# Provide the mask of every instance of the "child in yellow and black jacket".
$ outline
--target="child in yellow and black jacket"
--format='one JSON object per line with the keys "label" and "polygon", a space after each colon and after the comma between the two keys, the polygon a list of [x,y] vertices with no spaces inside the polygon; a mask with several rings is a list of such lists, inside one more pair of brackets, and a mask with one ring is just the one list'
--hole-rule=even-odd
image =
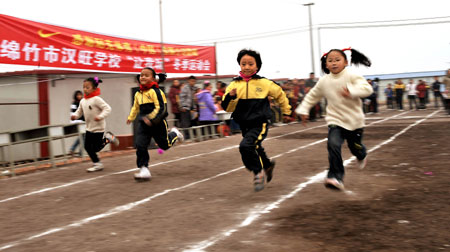
{"label": "child in yellow and black jacket", "polygon": [[268,122],[272,116],[268,96],[273,97],[279,104],[282,112],[285,117],[289,117],[291,113],[291,107],[285,93],[279,85],[272,81],[256,74],[260,70],[262,63],[261,58],[259,53],[253,50],[243,49],[238,54],[237,60],[241,69],[240,76],[233,79],[233,80],[227,88],[221,106],[228,112],[233,112],[232,117],[240,126],[242,132],[243,138],[240,144],[239,148],[243,162],[246,168],[254,173],[254,188],[256,192],[264,189],[265,175],[267,176],[267,183],[271,180],[275,163],[268,158],[262,146],[262,142],[268,134]]}
{"label": "child in yellow and black jacket", "polygon": [[[177,140],[182,141],[184,137],[176,127],[172,128],[168,134],[168,126],[165,119],[168,115],[167,108],[167,101],[165,95],[159,87],[159,83],[163,83],[166,78],[165,74],[158,74],[151,68],[145,67],[138,78],[140,85],[140,91],[135,93],[134,103],[127,120],[128,125],[137,118],[136,144],[137,166],[141,169],[139,173],[134,174],[134,178],[138,181],[145,181],[150,180],[151,174],[148,168],[149,158],[148,147],[152,137],[162,150],[168,150]],[[159,78],[156,83],[156,74]]]}

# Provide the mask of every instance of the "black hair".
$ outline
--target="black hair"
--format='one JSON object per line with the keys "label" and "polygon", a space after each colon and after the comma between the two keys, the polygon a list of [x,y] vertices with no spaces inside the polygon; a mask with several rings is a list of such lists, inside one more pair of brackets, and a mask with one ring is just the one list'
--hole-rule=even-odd
{"label": "black hair", "polygon": [[210,86],[211,86],[211,83],[209,82],[203,84],[203,89],[205,89]]}
{"label": "black hair", "polygon": [[[158,80],[157,82],[158,84],[162,83],[166,80],[167,76],[165,73],[156,73],[156,71],[154,69],[149,67],[146,67],[142,69],[147,69],[151,71],[152,73],[153,78],[157,78],[155,77],[158,76]],[[140,82],[140,75],[139,75],[135,78],[137,78],[139,84]]]}
{"label": "black hair", "polygon": [[221,81],[220,88],[224,88],[228,85],[226,83],[222,82]]}
{"label": "black hair", "polygon": [[192,79],[196,80],[196,77],[192,75],[188,77],[188,79]]}
{"label": "black hair", "polygon": [[261,68],[262,64],[261,56],[260,56],[259,52],[249,49],[243,49],[238,53],[237,60],[237,61],[239,65],[242,58],[244,55],[248,55],[254,58],[255,59],[258,70],[255,72],[259,72]]}
{"label": "black hair", "polygon": [[79,93],[80,94],[83,95],[82,91],[78,90],[76,90],[73,95],[73,99],[74,101],[78,101],[77,97]]}
{"label": "black hair", "polygon": [[84,80],[85,82],[87,81],[92,83],[94,88],[97,88],[99,84],[103,82],[102,80],[97,77],[90,77]]}
{"label": "black hair", "polygon": [[[369,67],[371,66],[371,62],[365,55],[354,49],[350,49],[351,51],[351,64],[357,65],[361,65],[361,64],[366,66]],[[328,53],[324,54],[321,59],[321,67],[323,72],[327,74],[331,72],[326,68],[326,63],[327,55],[332,52],[334,51],[339,52],[347,61],[347,57],[343,50],[337,49],[331,49]]]}

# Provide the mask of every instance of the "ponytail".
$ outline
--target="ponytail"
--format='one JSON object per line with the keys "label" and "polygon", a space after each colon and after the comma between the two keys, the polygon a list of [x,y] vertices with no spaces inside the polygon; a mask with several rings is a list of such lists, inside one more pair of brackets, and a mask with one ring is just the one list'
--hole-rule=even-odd
{"label": "ponytail", "polygon": [[92,83],[94,88],[97,88],[99,84],[103,82],[102,80],[97,77],[90,77],[86,79],[83,81],[88,81]]}
{"label": "ponytail", "polygon": [[[167,76],[165,73],[158,73],[158,75],[154,69],[149,67],[145,67],[144,69],[147,69],[151,71],[153,75],[154,78],[156,79],[158,77],[157,83],[160,84],[164,82],[166,80]],[[137,77],[138,81],[139,83],[139,77]]]}
{"label": "ponytail", "polygon": [[327,74],[331,73],[330,72],[326,67],[326,63],[327,55],[333,51],[339,52],[344,57],[346,61],[347,59],[347,55],[343,52],[349,50],[351,51],[351,59],[350,63],[358,66],[359,65],[364,65],[368,67],[372,66],[371,65],[371,61],[363,54],[356,50],[349,47],[341,50],[339,49],[332,49],[321,57],[321,67],[323,72]]}

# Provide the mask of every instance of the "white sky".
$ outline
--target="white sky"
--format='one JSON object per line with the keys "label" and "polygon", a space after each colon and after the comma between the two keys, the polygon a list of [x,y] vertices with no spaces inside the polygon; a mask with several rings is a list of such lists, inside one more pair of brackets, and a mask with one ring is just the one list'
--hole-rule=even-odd
{"label": "white sky", "polygon": [[[450,68],[450,0],[412,0],[406,1],[384,0],[371,1],[363,0],[228,0],[162,0],[163,34],[165,43],[211,45],[213,41],[217,41],[218,74],[238,74],[239,68],[236,59],[238,51],[243,48],[251,48],[260,52],[263,60],[261,75],[270,78],[286,77],[293,78],[305,78],[312,69],[311,65],[308,8],[302,4],[312,2],[316,3],[311,7],[314,32],[315,71],[317,75],[321,74],[319,59],[322,54],[332,48],[344,48],[350,46],[362,52],[372,60],[372,68],[361,67],[357,70],[362,74],[377,74],[445,70]],[[159,0],[129,0],[125,1],[97,0],[59,1],[53,0],[10,0],[2,2],[0,13],[30,20],[103,34],[155,42],[160,42]],[[321,24],[426,18],[447,17],[428,21],[447,21],[446,23],[422,25],[348,29],[320,29],[320,46],[317,26]],[[299,28],[282,35],[274,35],[242,40],[243,36]],[[27,67],[0,64],[0,72],[31,69]],[[224,38],[232,37],[232,41],[224,42]]]}

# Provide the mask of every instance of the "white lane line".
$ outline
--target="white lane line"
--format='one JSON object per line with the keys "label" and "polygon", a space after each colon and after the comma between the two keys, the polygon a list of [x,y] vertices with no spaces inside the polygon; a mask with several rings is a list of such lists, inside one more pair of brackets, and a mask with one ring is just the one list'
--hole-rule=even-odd
{"label": "white lane line", "polygon": [[[274,209],[278,208],[280,204],[288,199],[293,197],[307,186],[320,181],[323,180],[327,173],[327,169],[309,178],[306,182],[301,183],[294,187],[294,190],[287,194],[283,195],[277,200],[272,203],[268,204],[262,210],[260,206],[256,209],[252,209],[244,220],[240,223],[231,228],[224,231],[206,240],[200,242],[187,248],[182,252],[206,252],[204,250],[220,241],[224,240],[229,237],[234,233],[238,231],[242,228],[250,225],[264,214],[270,213]],[[399,136],[403,134],[411,128],[419,124],[424,121],[438,112],[438,110],[426,117],[411,124],[388,139],[377,145],[369,150],[368,152],[372,152],[378,149],[382,146],[387,144],[395,140]],[[356,159],[353,155],[352,157],[344,161],[344,166],[348,165],[348,164]]]}
{"label": "white lane line", "polygon": [[[59,232],[64,231],[70,228],[77,227],[81,226],[90,222],[96,220],[108,217],[126,211],[130,210],[135,207],[150,201],[155,198],[162,196],[171,192],[181,190],[195,185],[201,183],[226,175],[244,168],[244,166],[241,166],[232,170],[201,180],[179,187],[165,190],[165,191],[155,194],[147,198],[110,209],[107,212],[90,217],[74,222],[68,225],[48,230],[39,234],[35,235],[9,243],[0,247],[0,251],[19,245],[22,243],[29,241],[48,235]],[[309,144],[297,147],[288,151],[284,153],[278,154],[272,158],[277,158],[290,153],[312,146],[323,142],[327,140],[327,138],[323,138],[325,139],[318,140]],[[371,123],[375,124],[376,122]]]}
{"label": "white lane line", "polygon": [[[0,200],[0,203],[8,202],[9,201],[19,199],[24,197],[38,194],[55,190],[87,182],[95,180],[114,175],[117,175],[125,173],[133,172],[138,170],[138,168],[133,168],[128,170],[97,176],[92,178],[73,181],[59,186],[49,187],[30,192],[12,197]],[[149,167],[152,167],[176,162],[197,157],[218,153],[233,149],[239,147],[239,145],[235,145],[227,147],[212,151],[183,157],[167,161],[150,164]],[[303,129],[273,137],[268,138],[265,140],[270,140],[289,135],[294,134],[313,129],[326,126],[327,125],[319,125],[311,128]]]}

